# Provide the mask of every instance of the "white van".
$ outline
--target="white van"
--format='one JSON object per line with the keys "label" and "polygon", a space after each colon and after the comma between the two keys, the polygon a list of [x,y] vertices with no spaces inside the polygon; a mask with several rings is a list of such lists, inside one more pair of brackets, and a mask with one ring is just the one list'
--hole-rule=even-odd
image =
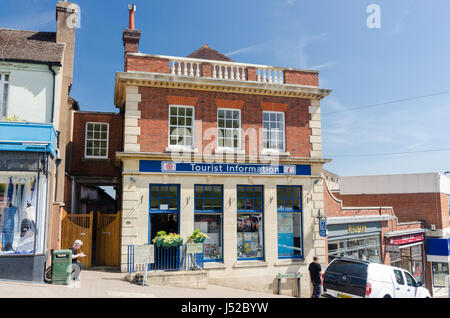
{"label": "white van", "polygon": [[337,298],[431,298],[430,293],[426,288],[422,287],[422,283],[416,281],[412,275],[407,271],[403,269],[386,265],[347,258],[335,258],[327,267],[323,276],[323,296]]}

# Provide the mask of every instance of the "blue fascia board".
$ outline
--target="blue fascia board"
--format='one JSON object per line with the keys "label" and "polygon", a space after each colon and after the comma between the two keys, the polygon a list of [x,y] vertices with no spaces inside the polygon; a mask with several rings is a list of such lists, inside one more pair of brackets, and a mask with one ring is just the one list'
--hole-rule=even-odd
{"label": "blue fascia board", "polygon": [[41,152],[48,152],[54,158],[56,154],[56,133],[53,124],[22,123],[22,122],[0,122],[0,151],[18,151]]}
{"label": "blue fascia board", "polygon": [[450,238],[427,238],[426,241],[426,250],[427,248],[426,254],[428,255],[443,256],[449,256],[450,254]]}

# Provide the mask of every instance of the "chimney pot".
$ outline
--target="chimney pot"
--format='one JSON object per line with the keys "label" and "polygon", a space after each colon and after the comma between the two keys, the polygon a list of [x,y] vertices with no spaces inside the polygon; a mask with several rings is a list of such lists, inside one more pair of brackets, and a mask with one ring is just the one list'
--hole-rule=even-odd
{"label": "chimney pot", "polygon": [[134,30],[135,28],[135,19],[136,5],[134,4],[130,4],[128,5],[129,15],[129,28],[130,30]]}

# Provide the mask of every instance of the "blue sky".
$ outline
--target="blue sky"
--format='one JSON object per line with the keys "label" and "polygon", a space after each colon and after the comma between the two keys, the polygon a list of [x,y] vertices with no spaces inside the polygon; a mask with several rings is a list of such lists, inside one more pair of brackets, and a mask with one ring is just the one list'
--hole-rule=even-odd
{"label": "blue sky", "polygon": [[[134,0],[137,5],[136,26],[142,33],[140,51],[145,53],[186,56],[206,43],[210,46],[240,62],[313,69],[321,70],[321,87],[332,89],[333,93],[322,102],[323,147],[325,156],[334,160],[326,168],[344,176],[353,175],[429,172],[442,172],[450,170],[450,151],[417,153],[383,156],[357,156],[353,155],[414,152],[428,150],[450,148],[450,93],[347,112],[341,110],[450,91],[450,2],[446,0],[370,0],[239,0],[217,1],[195,0]],[[81,10],[81,28],[77,30],[75,73],[72,96],[79,101],[82,109],[114,112],[113,99],[115,72],[123,69],[122,31],[128,24],[127,1],[96,1],[78,0]],[[1,0],[0,27],[49,31],[55,31],[55,0],[24,0],[19,7],[14,0]],[[369,29],[365,23],[369,15],[366,10],[370,4],[378,4],[381,9],[381,29]]]}

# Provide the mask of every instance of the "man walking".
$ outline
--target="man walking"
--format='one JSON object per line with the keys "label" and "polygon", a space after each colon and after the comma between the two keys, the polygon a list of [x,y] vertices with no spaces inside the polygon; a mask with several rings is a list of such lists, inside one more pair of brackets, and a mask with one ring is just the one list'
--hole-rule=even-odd
{"label": "man walking", "polygon": [[309,269],[311,281],[313,285],[313,293],[311,298],[319,298],[321,295],[321,279],[322,271],[321,266],[319,263],[319,258],[314,256],[313,261],[309,266]]}

